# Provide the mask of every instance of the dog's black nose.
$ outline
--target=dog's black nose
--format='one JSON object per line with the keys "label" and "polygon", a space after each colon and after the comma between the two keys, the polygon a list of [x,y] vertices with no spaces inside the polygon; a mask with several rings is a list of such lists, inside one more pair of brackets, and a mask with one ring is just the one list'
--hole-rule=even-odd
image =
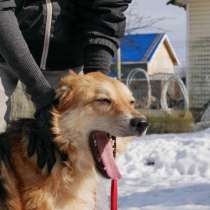
{"label": "dog's black nose", "polygon": [[148,126],[149,124],[147,120],[148,119],[141,117],[143,118],[134,118],[130,120],[130,123],[131,127],[132,127],[137,131],[141,133],[145,131],[145,130]]}

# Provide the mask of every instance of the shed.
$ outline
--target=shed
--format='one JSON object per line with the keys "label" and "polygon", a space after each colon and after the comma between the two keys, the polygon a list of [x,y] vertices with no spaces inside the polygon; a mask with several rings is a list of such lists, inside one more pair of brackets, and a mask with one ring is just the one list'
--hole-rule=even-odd
{"label": "shed", "polygon": [[175,71],[175,67],[179,64],[179,60],[167,35],[162,33],[150,33],[148,34],[144,34],[128,35],[123,38],[121,42],[121,53],[122,71],[123,77],[126,77],[128,73],[131,69],[139,67],[145,69],[149,75],[164,73],[169,74],[173,74]]}
{"label": "shed", "polygon": [[204,106],[210,99],[210,0],[172,0],[167,3],[173,4],[178,6],[182,6],[186,8],[187,16],[187,48],[188,46],[187,55],[187,61],[188,65],[187,76],[187,83],[190,99],[190,105],[192,109],[202,110],[206,106]]}
{"label": "shed", "polygon": [[[136,68],[141,68],[145,70],[148,74],[151,80],[152,95],[155,99],[157,105],[159,103],[162,87],[165,82],[171,75],[175,73],[176,66],[180,64],[179,60],[171,43],[167,35],[163,33],[149,33],[145,34],[127,35],[121,41],[121,51],[122,73],[122,79],[126,79],[130,71]],[[144,75],[138,75],[138,77],[132,84],[132,89],[135,97],[142,103],[147,95],[147,81],[146,81],[140,77]],[[171,94],[174,95],[176,91],[175,83],[171,89]],[[159,105],[155,106],[158,107]]]}

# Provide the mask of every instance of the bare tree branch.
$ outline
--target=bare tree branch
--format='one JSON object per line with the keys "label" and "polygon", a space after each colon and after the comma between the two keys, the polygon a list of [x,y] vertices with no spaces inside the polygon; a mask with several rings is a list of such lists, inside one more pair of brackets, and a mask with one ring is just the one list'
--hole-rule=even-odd
{"label": "bare tree branch", "polygon": [[166,32],[166,29],[159,27],[155,26],[159,23],[169,18],[167,17],[152,18],[151,16],[139,16],[136,11],[130,10],[127,14],[127,19],[126,34],[131,34],[137,32],[137,31],[142,29],[151,28]]}

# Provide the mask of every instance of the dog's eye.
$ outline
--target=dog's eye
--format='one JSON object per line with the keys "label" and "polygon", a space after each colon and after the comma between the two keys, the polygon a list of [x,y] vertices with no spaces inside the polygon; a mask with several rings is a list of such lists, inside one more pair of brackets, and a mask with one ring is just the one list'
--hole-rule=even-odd
{"label": "dog's eye", "polygon": [[133,107],[135,104],[135,100],[131,100],[130,103]]}
{"label": "dog's eye", "polygon": [[102,104],[110,105],[111,104],[111,100],[107,98],[100,98],[96,100],[98,102]]}

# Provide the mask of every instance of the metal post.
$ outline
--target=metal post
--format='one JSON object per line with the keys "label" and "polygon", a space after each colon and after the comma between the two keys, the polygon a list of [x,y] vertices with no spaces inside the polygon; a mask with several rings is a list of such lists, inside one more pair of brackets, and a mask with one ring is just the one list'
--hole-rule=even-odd
{"label": "metal post", "polygon": [[121,80],[121,51],[120,46],[117,51],[117,57],[116,55],[117,59],[116,58],[117,65],[117,71],[118,79]]}

